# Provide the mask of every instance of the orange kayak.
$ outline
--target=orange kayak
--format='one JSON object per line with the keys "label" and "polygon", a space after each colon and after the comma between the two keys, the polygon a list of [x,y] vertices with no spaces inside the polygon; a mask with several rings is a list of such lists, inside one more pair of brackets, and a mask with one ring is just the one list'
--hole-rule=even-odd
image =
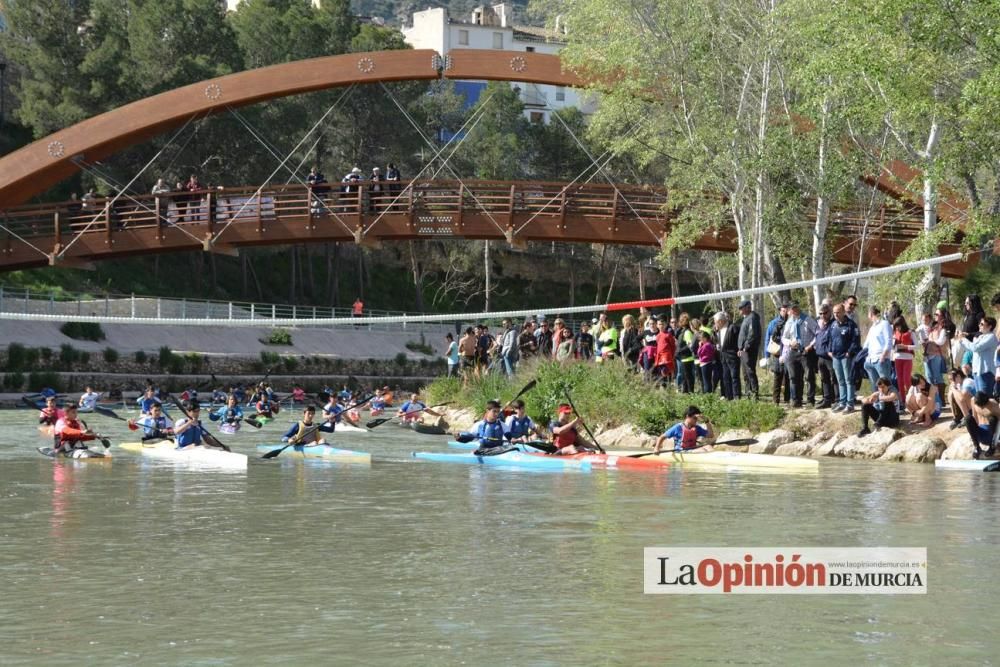
{"label": "orange kayak", "polygon": [[649,470],[662,469],[670,466],[672,462],[669,458],[653,456],[638,458],[608,454],[582,453],[578,454],[561,456],[554,456],[542,453],[533,454],[529,455],[547,458],[570,459],[587,462],[594,468],[619,469],[644,469]]}

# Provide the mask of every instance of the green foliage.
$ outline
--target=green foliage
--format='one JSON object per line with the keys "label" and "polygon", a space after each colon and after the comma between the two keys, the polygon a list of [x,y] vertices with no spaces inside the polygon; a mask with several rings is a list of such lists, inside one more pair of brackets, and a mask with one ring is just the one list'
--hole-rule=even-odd
{"label": "green foliage", "polygon": [[70,344],[62,344],[60,347],[59,361],[60,365],[63,369],[70,369],[74,363],[80,360],[81,354],[77,349]]}
{"label": "green foliage", "polygon": [[404,345],[408,350],[421,353],[426,355],[433,356],[434,352],[433,348],[422,341],[409,341]]}
{"label": "green foliage", "polygon": [[145,364],[148,360],[146,352],[142,350],[135,351],[134,359],[137,364]]}
{"label": "green foliage", "polygon": [[769,403],[748,400],[724,401],[716,394],[682,394],[671,388],[655,389],[618,363],[598,364],[543,362],[523,364],[513,379],[509,380],[502,374],[492,374],[470,381],[464,389],[461,380],[454,378],[438,378],[424,390],[432,403],[451,402],[479,413],[484,411],[487,400],[509,401],[532,377],[538,380],[535,388],[523,397],[529,415],[539,423],[546,424],[554,417],[558,405],[565,402],[568,390],[576,407],[590,426],[614,427],[626,423],[634,424],[651,435],[660,433],[680,419],[689,405],[695,404],[721,428],[744,428],[759,432],[775,428],[784,416],[782,408]]}
{"label": "green foliage", "polygon": [[260,351],[260,358],[265,367],[277,365],[281,362],[281,355],[275,352],[264,350]]}
{"label": "green foliage", "polygon": [[407,354],[400,352],[394,358],[394,362],[397,366],[401,366],[401,367],[406,365],[408,361]]}
{"label": "green foliage", "polygon": [[185,354],[184,358],[190,372],[195,374],[201,371],[205,363],[206,359],[204,356],[195,352]]}
{"label": "green foliage", "polygon": [[28,390],[39,389],[43,387],[50,387],[58,392],[64,391],[65,387],[59,374],[51,371],[43,372],[31,372],[28,377]]}
{"label": "green foliage", "polygon": [[519,96],[506,82],[490,82],[481,94],[480,99],[470,113],[474,114],[481,110],[484,115],[476,129],[471,133],[466,141],[468,154],[475,156],[472,167],[478,178],[494,180],[512,180],[523,177],[528,156],[527,137],[528,123],[523,114],[524,105]]}
{"label": "green foliage", "polygon": [[282,359],[282,363],[284,368],[287,373],[294,373],[298,367],[298,361],[296,357],[291,356],[287,356]]}
{"label": "green foliage", "polygon": [[103,351],[102,355],[105,362],[109,364],[114,364],[118,362],[119,358],[119,352],[115,349],[110,347],[106,347]]}
{"label": "green foliage", "polygon": [[75,340],[87,340],[97,342],[101,341],[105,339],[105,335],[102,328],[99,323],[77,322],[71,321],[65,323],[60,327],[60,331],[66,336]]}
{"label": "green foliage", "polygon": [[37,365],[39,357],[39,349],[32,348],[28,348],[18,343],[12,343],[8,346],[7,353],[7,361],[5,370],[10,372],[27,371],[33,370],[33,367]]}
{"label": "green foliage", "polygon": [[272,345],[291,345],[293,344],[291,332],[286,329],[280,328],[276,328],[271,331],[266,338],[259,339],[261,343]]}
{"label": "green foliage", "polygon": [[10,372],[3,375],[3,387],[8,391],[19,391],[23,388],[25,380],[24,374],[20,372]]}
{"label": "green foliage", "polygon": [[167,368],[176,357],[169,346],[160,346],[158,353],[158,364],[160,368]]}

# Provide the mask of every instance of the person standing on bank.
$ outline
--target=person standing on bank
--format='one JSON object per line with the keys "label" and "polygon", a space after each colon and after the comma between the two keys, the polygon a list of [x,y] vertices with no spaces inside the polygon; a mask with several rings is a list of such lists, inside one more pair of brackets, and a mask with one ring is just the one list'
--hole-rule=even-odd
{"label": "person standing on bank", "polygon": [[814,348],[816,355],[822,393],[822,399],[816,409],[828,409],[838,402],[837,398],[838,392],[834,377],[833,361],[830,354],[831,350],[831,342],[830,337],[832,325],[831,308],[827,303],[820,306],[814,343]]}
{"label": "person standing on bank", "polygon": [[756,366],[760,348],[762,328],[759,314],[752,310],[752,304],[750,300],[744,300],[739,306],[739,311],[743,317],[739,329],[737,344],[737,352],[742,368],[744,378],[749,396],[755,399],[759,399],[759,389]]}
{"label": "person standing on bank", "polygon": [[714,326],[718,336],[721,373],[722,395],[728,400],[732,400],[742,398],[742,390],[740,378],[740,363],[738,342],[739,332],[725,313],[720,311],[714,315]]}
{"label": "person standing on bank", "polygon": [[[807,364],[807,355],[813,353],[813,346],[815,335],[815,321],[803,314],[798,304],[793,302],[790,309],[789,316],[782,333],[783,353],[785,357],[785,365],[790,384],[792,406],[796,408],[803,408],[803,382]],[[815,375],[810,372],[810,404],[815,402]]]}

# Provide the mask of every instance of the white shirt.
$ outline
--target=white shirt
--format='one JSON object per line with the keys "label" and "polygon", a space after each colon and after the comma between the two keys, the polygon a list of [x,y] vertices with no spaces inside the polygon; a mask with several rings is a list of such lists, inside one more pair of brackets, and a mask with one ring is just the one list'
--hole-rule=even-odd
{"label": "white shirt", "polygon": [[91,392],[81,395],[79,401],[79,407],[90,410],[94,408],[99,398],[100,394],[95,392]]}
{"label": "white shirt", "polygon": [[[892,329],[887,321],[881,318],[872,325],[867,334],[864,345],[868,351],[867,360],[874,363],[883,360],[884,353],[891,350],[893,343]],[[886,354],[885,359],[890,358]]]}

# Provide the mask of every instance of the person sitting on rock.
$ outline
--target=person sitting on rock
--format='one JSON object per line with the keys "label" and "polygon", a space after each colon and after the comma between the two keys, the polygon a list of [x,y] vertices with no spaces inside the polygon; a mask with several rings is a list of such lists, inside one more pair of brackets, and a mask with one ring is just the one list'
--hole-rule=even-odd
{"label": "person sitting on rock", "polygon": [[973,401],[971,412],[965,419],[965,425],[974,445],[973,458],[979,459],[982,454],[981,444],[987,446],[986,456],[991,457],[995,455],[997,442],[998,424],[1000,420],[1000,405],[985,392],[977,392]]}
{"label": "person sitting on rock", "polygon": [[896,408],[898,396],[891,381],[885,377],[879,377],[876,383],[876,391],[862,400],[862,428],[857,437],[864,437],[872,432],[869,426],[869,420],[873,420],[877,430],[883,427],[894,428],[899,425],[899,414]]}
{"label": "person sitting on rock", "polygon": [[961,370],[956,368],[951,370],[950,375],[951,381],[948,392],[948,399],[952,412],[953,418],[949,428],[953,430],[963,425],[965,417],[971,415],[972,401],[976,393],[974,380],[970,377],[971,367],[964,365]]}
{"label": "person sitting on rock", "polygon": [[913,374],[911,378],[911,385],[908,390],[905,401],[906,408],[912,416],[911,423],[925,427],[930,427],[939,416],[941,412],[938,402],[938,394],[937,387],[929,382],[922,374]]}

